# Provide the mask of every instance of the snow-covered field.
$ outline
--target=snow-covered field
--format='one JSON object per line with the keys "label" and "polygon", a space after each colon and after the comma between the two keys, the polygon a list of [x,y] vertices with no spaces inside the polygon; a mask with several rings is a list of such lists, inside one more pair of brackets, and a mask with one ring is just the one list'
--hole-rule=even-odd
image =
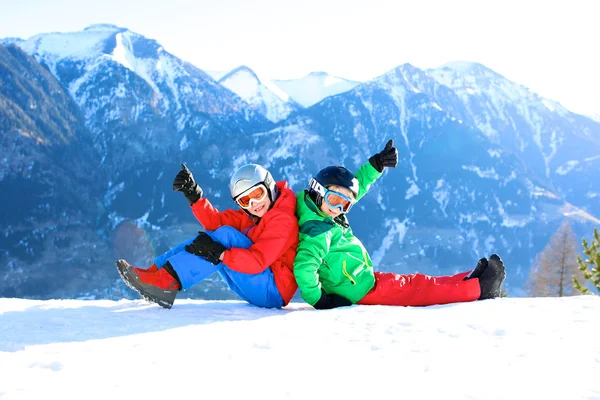
{"label": "snow-covered field", "polygon": [[361,306],[319,312],[304,304],[294,303],[282,310],[267,310],[232,301],[181,300],[169,311],[141,301],[118,301],[60,300],[42,301],[0,298],[0,399],[207,399],[570,399],[600,399],[600,297],[583,296],[570,298],[513,298],[421,308]]}

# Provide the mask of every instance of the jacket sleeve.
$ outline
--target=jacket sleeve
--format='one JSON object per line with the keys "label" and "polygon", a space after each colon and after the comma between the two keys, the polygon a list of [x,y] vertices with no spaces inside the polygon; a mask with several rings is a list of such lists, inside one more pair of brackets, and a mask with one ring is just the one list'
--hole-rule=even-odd
{"label": "jacket sleeve", "polygon": [[321,286],[318,271],[325,257],[329,251],[331,243],[331,229],[326,223],[318,221],[308,221],[300,228],[298,249],[294,262],[294,274],[303,299],[313,307],[321,297]]}
{"label": "jacket sleeve", "polygon": [[357,197],[357,201],[361,199],[368,191],[370,187],[378,178],[382,176],[382,173],[379,173],[369,162],[364,163],[355,175],[359,183],[359,192]]}
{"label": "jacket sleeve", "polygon": [[295,243],[298,237],[298,225],[294,214],[282,213],[277,213],[265,221],[265,226],[262,232],[251,247],[247,249],[241,248],[234,248],[224,251],[223,263],[233,270],[244,273],[251,274],[256,274],[261,272],[270,266],[284,254],[286,250]]}
{"label": "jacket sleeve", "polygon": [[241,210],[228,210],[220,212],[211,204],[209,200],[205,198],[201,198],[191,206],[193,214],[206,230],[215,230],[220,227],[225,225],[230,226],[238,230],[241,230],[243,221],[249,217]]}

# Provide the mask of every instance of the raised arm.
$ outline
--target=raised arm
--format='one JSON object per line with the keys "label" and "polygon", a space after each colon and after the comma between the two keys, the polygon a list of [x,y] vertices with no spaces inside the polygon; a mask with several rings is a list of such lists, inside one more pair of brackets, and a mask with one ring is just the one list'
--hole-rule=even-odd
{"label": "raised arm", "polygon": [[382,175],[384,168],[389,167],[396,168],[398,161],[398,153],[396,148],[394,147],[393,140],[389,140],[382,151],[370,157],[368,162],[363,165],[355,175],[359,183],[359,190],[357,200],[361,199],[368,191],[371,185]]}

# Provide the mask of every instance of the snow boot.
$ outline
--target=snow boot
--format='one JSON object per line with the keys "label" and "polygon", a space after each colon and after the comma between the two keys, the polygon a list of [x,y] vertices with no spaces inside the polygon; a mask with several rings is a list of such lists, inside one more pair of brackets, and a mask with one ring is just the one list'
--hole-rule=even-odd
{"label": "snow boot", "polygon": [[135,290],[146,300],[157,304],[164,308],[171,309],[178,291],[182,288],[176,273],[168,262],[162,269],[153,272],[133,267],[126,261],[121,259],[116,262],[119,273],[126,284],[131,288]]}
{"label": "snow boot", "polygon": [[497,254],[492,254],[488,262],[488,267],[483,272],[479,278],[479,281],[481,292],[479,300],[490,299],[500,297],[503,285],[506,275],[505,267],[503,262]]}
{"label": "snow boot", "polygon": [[136,267],[133,267],[136,272],[156,272],[158,271],[158,267],[154,264],[152,264],[149,268],[145,269]]}
{"label": "snow boot", "polygon": [[475,269],[466,277],[462,280],[467,280],[475,278],[479,278],[487,267],[488,267],[488,260],[484,257],[479,260],[477,264]]}

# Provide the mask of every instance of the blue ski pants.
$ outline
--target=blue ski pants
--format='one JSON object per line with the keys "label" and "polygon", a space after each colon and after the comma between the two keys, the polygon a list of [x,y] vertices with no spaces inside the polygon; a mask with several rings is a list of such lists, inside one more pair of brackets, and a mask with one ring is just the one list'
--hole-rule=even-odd
{"label": "blue ski pants", "polygon": [[[184,242],[167,252],[157,257],[154,262],[158,268],[162,268],[168,261],[177,273],[183,290],[188,289],[217,271],[228,285],[230,289],[247,302],[256,306],[268,308],[282,308],[284,303],[275,282],[273,273],[270,267],[257,274],[248,274],[235,271],[223,263],[215,265],[204,258],[185,251],[185,246],[191,243],[193,239]],[[228,249],[233,248],[249,248],[253,242],[241,232],[229,226],[223,226],[214,231],[205,231],[214,240],[220,243]]]}

